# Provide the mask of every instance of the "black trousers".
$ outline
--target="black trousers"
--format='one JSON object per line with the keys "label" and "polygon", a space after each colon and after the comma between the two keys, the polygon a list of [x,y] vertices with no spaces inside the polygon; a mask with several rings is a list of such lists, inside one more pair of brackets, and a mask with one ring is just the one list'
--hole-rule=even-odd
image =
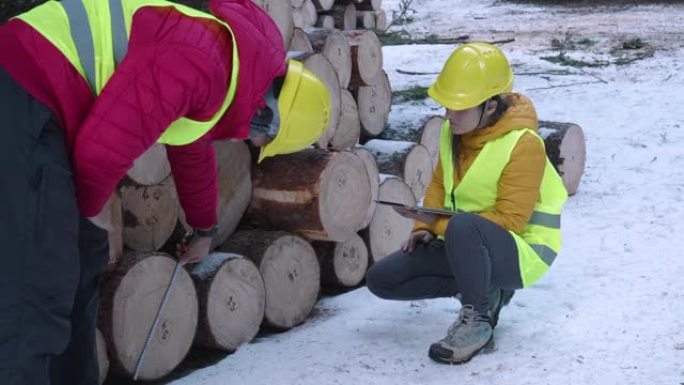
{"label": "black trousers", "polygon": [[367,288],[379,298],[398,300],[412,300],[455,296],[461,293],[461,303],[473,305],[478,312],[486,312],[488,308],[488,295],[491,290],[498,288],[513,290],[523,288],[522,280],[520,276],[517,249],[514,239],[507,231],[498,225],[476,214],[461,213],[454,216],[449,222],[444,240],[434,240],[427,244],[418,245],[412,253],[407,253],[400,250],[382,259],[370,268],[367,275]]}
{"label": "black trousers", "polygon": [[24,90],[0,67],[0,246],[0,385],[97,385],[98,373],[95,339],[99,279],[108,258],[107,233],[78,215],[73,179],[62,130],[50,110]]}

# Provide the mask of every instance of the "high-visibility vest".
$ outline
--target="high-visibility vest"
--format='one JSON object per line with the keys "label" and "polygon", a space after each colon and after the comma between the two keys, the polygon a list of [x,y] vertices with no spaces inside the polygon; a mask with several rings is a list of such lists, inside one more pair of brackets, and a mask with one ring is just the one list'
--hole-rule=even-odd
{"label": "high-visibility vest", "polygon": [[182,117],[175,121],[167,128],[158,142],[171,145],[183,145],[191,143],[207,133],[218,121],[229,107],[235,95],[239,68],[239,58],[236,41],[229,25],[213,16],[182,5],[162,0],[64,0],[60,2],[51,0],[17,17],[30,25],[58,48],[84,78],[95,94],[99,95],[114,72],[117,66],[126,55],[132,19],[138,8],[150,6],[171,7],[190,17],[210,19],[219,23],[228,29],[233,40],[233,58],[230,85],[222,105],[213,117],[206,121],[198,121]]}
{"label": "high-visibility vest", "polygon": [[[454,188],[454,164],[452,158],[452,133],[448,119],[441,128],[440,147],[440,159],[443,170],[445,193],[444,205],[447,209],[472,213],[493,211],[496,204],[499,180],[519,139],[526,133],[532,134],[544,145],[543,139],[529,128],[514,130],[501,137],[487,143],[478,155],[458,185]],[[517,246],[521,278],[525,287],[534,283],[546,272],[555,259],[561,247],[561,212],[568,195],[561,178],[547,157],[544,174],[539,192],[539,198],[534,207],[533,213],[528,223],[520,235],[510,231]]]}

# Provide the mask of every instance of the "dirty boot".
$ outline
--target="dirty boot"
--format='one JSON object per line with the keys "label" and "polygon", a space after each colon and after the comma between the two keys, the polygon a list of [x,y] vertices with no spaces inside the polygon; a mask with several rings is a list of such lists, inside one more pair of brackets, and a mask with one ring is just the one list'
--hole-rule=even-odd
{"label": "dirty boot", "polygon": [[490,323],[493,329],[495,328],[498,322],[500,312],[503,306],[505,306],[509,304],[513,295],[514,295],[515,291],[506,289],[496,289],[489,293],[489,307]]}
{"label": "dirty boot", "polygon": [[493,333],[489,318],[486,314],[478,313],[472,305],[466,305],[461,308],[458,319],[450,326],[447,336],[438,342],[431,345],[429,351],[429,356],[436,361],[443,363],[458,364],[465,363],[484,348],[492,341]]}

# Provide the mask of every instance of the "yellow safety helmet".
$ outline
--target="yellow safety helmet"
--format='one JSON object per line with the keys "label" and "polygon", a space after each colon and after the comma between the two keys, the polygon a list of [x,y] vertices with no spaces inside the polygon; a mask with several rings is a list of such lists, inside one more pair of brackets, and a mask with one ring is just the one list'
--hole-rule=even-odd
{"label": "yellow safety helmet", "polygon": [[258,162],[260,162],[267,157],[280,154],[287,154],[299,151],[316,142],[326,129],[330,118],[331,97],[324,83],[312,72],[304,68],[303,63],[293,60],[289,60],[287,73],[277,100],[278,111],[280,118],[280,124],[276,135],[271,142],[262,147]]}
{"label": "yellow safety helmet", "polygon": [[480,105],[494,96],[511,90],[513,82],[513,74],[505,55],[496,47],[487,43],[468,43],[459,47],[451,54],[433,85],[428,90],[428,94],[438,103],[449,110],[464,110]]}

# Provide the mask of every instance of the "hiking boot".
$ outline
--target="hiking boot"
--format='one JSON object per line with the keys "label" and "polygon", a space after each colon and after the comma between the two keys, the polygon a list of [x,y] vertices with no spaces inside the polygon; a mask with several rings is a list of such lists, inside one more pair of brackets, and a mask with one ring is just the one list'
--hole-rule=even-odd
{"label": "hiking boot", "polygon": [[434,360],[442,363],[457,364],[461,364],[467,362],[475,355],[482,350],[493,341],[493,330],[489,322],[489,318],[486,314],[478,313],[472,305],[466,305],[461,308],[458,318],[450,327],[446,337],[438,342],[431,345],[429,351],[429,356]]}
{"label": "hiking boot", "polygon": [[489,293],[489,305],[490,325],[494,328],[497,326],[500,312],[503,306],[505,306],[509,304],[515,292],[516,291],[505,289],[496,289]]}

